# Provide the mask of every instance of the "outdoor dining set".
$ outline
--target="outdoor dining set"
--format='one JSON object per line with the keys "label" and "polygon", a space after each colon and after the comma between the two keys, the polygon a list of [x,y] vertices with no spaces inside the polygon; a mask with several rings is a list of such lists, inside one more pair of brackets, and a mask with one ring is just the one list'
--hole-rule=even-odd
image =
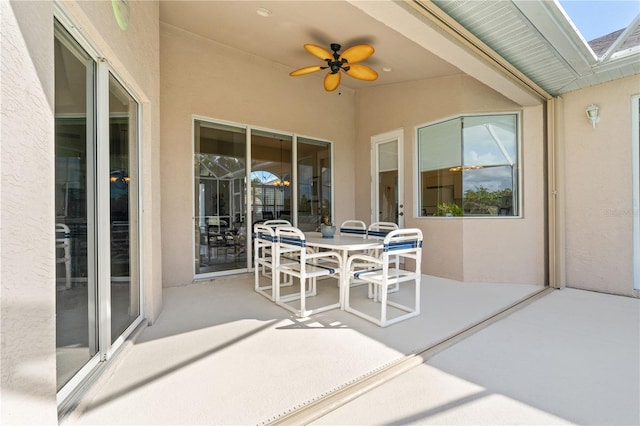
{"label": "outdoor dining set", "polygon": [[342,309],[383,327],[420,315],[421,260],[423,236],[419,229],[401,229],[393,222],[375,222],[368,226],[361,220],[350,220],[343,222],[334,236],[325,236],[318,232],[304,232],[284,220],[277,219],[255,224],[253,231],[254,269],[255,291],[299,317],[306,317],[333,309]]}

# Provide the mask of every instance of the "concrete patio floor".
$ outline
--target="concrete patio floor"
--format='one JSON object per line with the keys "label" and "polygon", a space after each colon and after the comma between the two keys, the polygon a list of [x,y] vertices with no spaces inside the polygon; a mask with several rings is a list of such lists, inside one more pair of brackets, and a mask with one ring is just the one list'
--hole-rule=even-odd
{"label": "concrete patio floor", "polygon": [[[296,318],[253,291],[253,275],[245,274],[180,287],[164,288],[164,309],[155,324],[142,330],[111,363],[86,394],[76,409],[60,422],[65,425],[114,424],[140,425],[173,424],[242,425],[275,423],[356,424],[640,424],[640,300],[570,289],[550,292],[498,317],[502,309],[541,291],[541,286],[465,283],[424,275],[420,316],[383,329],[343,311],[334,310],[306,319]],[[447,339],[488,318],[488,323],[453,340]],[[365,390],[360,384],[377,379],[377,383]],[[389,373],[410,362],[400,375]]]}

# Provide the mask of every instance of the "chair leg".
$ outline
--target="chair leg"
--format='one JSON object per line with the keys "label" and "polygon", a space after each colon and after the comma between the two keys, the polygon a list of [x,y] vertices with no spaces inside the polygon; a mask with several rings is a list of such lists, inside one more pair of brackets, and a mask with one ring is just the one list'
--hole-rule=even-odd
{"label": "chair leg", "polygon": [[65,271],[66,287],[67,289],[71,289],[72,285],[71,280],[71,259],[68,257],[66,257],[65,262]]}

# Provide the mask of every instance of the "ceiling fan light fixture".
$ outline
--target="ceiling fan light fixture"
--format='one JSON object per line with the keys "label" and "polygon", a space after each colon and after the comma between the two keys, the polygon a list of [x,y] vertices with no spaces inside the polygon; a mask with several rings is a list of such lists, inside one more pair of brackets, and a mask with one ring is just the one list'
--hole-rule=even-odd
{"label": "ceiling fan light fixture", "polygon": [[256,12],[259,16],[265,17],[269,17],[273,14],[272,13],[270,10],[263,7],[261,7],[257,9]]}

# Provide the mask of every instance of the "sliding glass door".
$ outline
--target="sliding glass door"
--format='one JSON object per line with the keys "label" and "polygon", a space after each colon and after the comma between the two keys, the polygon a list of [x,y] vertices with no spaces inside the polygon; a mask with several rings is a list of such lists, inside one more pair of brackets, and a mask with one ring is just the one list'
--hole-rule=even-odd
{"label": "sliding glass door", "polygon": [[133,98],[111,73],[109,75],[109,123],[110,217],[110,260],[111,272],[110,287],[111,309],[111,342],[115,341],[133,322],[140,314],[139,248],[138,237],[139,233],[138,206],[139,194],[138,151],[138,120],[137,111],[138,105]]}
{"label": "sliding glass door", "polygon": [[196,120],[194,121],[194,229],[195,271],[196,275],[219,273],[227,273],[247,268],[247,259],[246,240],[247,236],[246,217],[246,130],[242,128]]}
{"label": "sliding glass door", "polygon": [[96,264],[97,253],[96,234],[95,148],[96,144],[95,113],[95,98],[96,63],[71,37],[61,26],[56,25],[55,50],[55,150],[56,259],[57,265],[56,290],[56,312],[57,376],[58,390],[64,385],[93,357],[98,353],[98,295]]}
{"label": "sliding glass door", "polygon": [[56,305],[57,386],[61,400],[66,398],[100,360],[105,360],[141,320],[141,301],[139,225],[139,103],[110,70],[106,62],[98,62],[96,52],[90,53],[73,38],[63,25],[56,21],[54,45],[55,61],[55,135]]}
{"label": "sliding glass door", "polygon": [[283,219],[305,231],[316,231],[324,217],[332,221],[332,152],[330,143],[286,133],[210,121],[203,118],[195,118],[194,123],[194,240],[195,277],[201,278],[245,271],[251,267],[251,232],[254,224],[273,219]]}

